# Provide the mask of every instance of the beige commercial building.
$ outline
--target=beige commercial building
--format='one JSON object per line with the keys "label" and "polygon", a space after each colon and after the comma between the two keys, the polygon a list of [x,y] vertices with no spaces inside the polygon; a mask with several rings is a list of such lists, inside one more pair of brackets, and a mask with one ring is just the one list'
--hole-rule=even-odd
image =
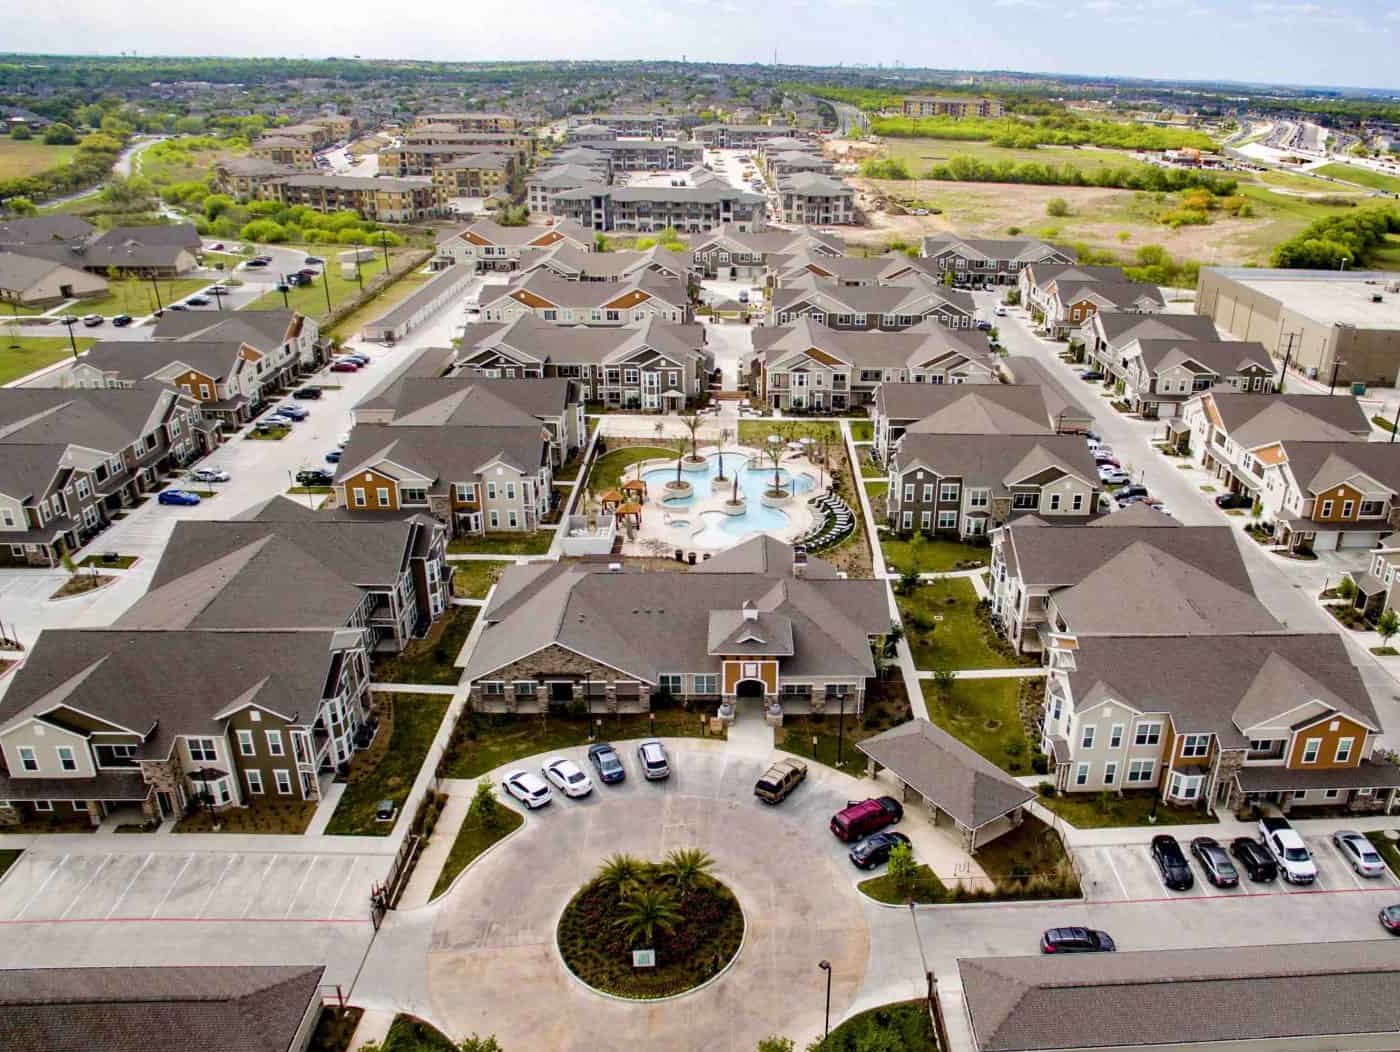
{"label": "beige commercial building", "polygon": [[1360,381],[1383,386],[1395,385],[1400,366],[1400,283],[1392,273],[1236,268],[1211,268],[1200,271],[1195,312],[1211,317],[1220,330],[1239,340],[1258,340],[1280,364],[1286,358],[1290,368],[1329,383],[1335,370],[1337,383]]}

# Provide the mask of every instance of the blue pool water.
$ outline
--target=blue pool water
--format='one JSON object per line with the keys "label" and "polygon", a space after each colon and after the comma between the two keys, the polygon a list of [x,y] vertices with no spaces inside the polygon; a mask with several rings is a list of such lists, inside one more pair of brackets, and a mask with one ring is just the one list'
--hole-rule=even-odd
{"label": "blue pool water", "polygon": [[[702,512],[696,517],[672,519],[668,524],[670,530],[681,544],[687,539],[697,546],[719,548],[731,546],[747,535],[782,530],[790,521],[784,510],[763,506],[759,500],[764,490],[773,481],[773,470],[734,454],[725,454],[725,470],[731,477],[738,467],[740,490],[748,502],[744,515],[731,516],[718,511]],[[694,491],[691,497],[664,500],[666,508],[684,509],[711,497],[710,481],[719,474],[719,455],[708,456],[705,471],[685,471],[682,477],[692,484]],[[810,476],[779,469],[782,484],[800,496],[813,490],[816,481]],[[653,494],[676,476],[675,467],[650,469],[641,476]]]}

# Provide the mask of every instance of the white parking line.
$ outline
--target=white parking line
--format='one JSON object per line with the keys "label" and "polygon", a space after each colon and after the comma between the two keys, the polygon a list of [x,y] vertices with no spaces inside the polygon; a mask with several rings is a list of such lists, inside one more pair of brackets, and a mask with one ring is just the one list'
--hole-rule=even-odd
{"label": "white parking line", "polygon": [[152,854],[148,854],[141,865],[122,891],[113,905],[106,915],[106,918],[111,918],[115,913],[136,881],[154,856]]}
{"label": "white parking line", "polygon": [[191,854],[186,859],[180,870],[172,880],[170,885],[158,904],[153,910],[151,916],[155,917],[178,885],[181,877],[192,861],[194,856]]}
{"label": "white parking line", "polygon": [[23,907],[17,912],[14,919],[19,920],[52,880],[68,861],[69,855],[65,854],[59,860],[25,903]]}
{"label": "white parking line", "polygon": [[328,916],[333,917],[338,917],[338,908],[343,897],[358,867],[357,865],[353,863],[347,867],[347,872],[332,906]]}
{"label": "white parking line", "polygon": [[202,917],[209,904],[220,887],[227,873],[239,856],[235,855],[230,855],[227,860],[224,867],[219,876],[211,885],[210,889],[205,901],[194,915],[198,917]]}
{"label": "white parking line", "polygon": [[313,856],[310,865],[306,867],[306,870],[293,895],[289,898],[287,908],[284,914],[284,918],[289,917],[297,899],[320,859],[320,856]]}
{"label": "white parking line", "polygon": [[264,871],[255,888],[250,889],[247,902],[240,916],[246,918],[257,899],[257,896],[266,880],[279,855],[273,854],[270,858]]}
{"label": "white parking line", "polygon": [[1112,874],[1120,889],[1125,900],[1131,898],[1129,894],[1126,886],[1112,859],[1112,851],[1105,852],[1105,859]]}
{"label": "white parking line", "polygon": [[73,896],[70,902],[59,916],[60,920],[66,918],[71,910],[81,901],[83,894],[96,880],[114,856],[106,854],[89,878]]}

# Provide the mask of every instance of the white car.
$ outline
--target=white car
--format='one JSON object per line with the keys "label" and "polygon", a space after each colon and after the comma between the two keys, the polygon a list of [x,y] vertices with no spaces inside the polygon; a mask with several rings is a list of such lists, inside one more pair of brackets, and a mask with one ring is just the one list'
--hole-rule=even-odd
{"label": "white car", "polygon": [[1376,877],[1384,875],[1388,868],[1382,858],[1368,839],[1363,835],[1354,831],[1343,830],[1335,833],[1332,838],[1334,844],[1356,872],[1361,876]]}
{"label": "white car", "polygon": [[663,744],[659,739],[652,738],[641,741],[638,748],[638,755],[641,763],[644,776],[647,780],[663,780],[668,778],[670,773],[668,757]]}
{"label": "white car", "polygon": [[344,449],[349,444],[351,436],[349,432],[345,432],[340,435],[337,440],[337,447],[340,449]]}
{"label": "white car", "polygon": [[1098,466],[1098,472],[1101,482],[1107,485],[1122,485],[1131,480],[1129,474],[1120,468],[1107,464]]}
{"label": "white car", "polygon": [[230,474],[221,468],[201,467],[193,470],[189,475],[193,480],[201,482],[226,482],[230,480]]}
{"label": "white car", "polygon": [[1005,307],[1000,305],[995,308],[995,315],[999,317],[1007,316],[1007,311]]}
{"label": "white car", "polygon": [[552,801],[552,793],[548,785],[541,777],[531,772],[522,769],[509,772],[504,776],[503,785],[506,792],[518,800],[531,810],[547,805]]}
{"label": "white car", "polygon": [[572,760],[565,757],[556,756],[546,760],[541,768],[545,778],[568,797],[575,798],[586,796],[592,792],[593,784],[590,777]]}

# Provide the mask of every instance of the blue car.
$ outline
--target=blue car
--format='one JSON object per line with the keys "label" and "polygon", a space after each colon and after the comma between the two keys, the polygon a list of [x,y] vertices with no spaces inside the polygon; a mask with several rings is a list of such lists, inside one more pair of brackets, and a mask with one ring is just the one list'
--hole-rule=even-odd
{"label": "blue car", "polygon": [[283,416],[296,421],[306,420],[310,414],[308,410],[293,403],[289,403],[278,407],[275,411],[277,415]]}
{"label": "blue car", "polygon": [[161,492],[158,497],[158,503],[164,505],[192,506],[200,504],[201,496],[192,492],[176,489],[172,489]]}

